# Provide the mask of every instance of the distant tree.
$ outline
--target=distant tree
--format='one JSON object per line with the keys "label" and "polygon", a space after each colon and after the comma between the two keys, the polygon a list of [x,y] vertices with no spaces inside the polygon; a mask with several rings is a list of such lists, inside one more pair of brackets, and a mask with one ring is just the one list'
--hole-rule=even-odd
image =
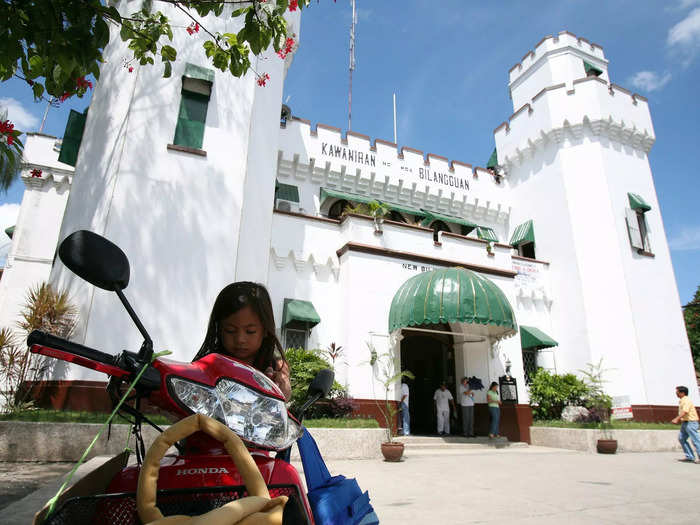
{"label": "distant tree", "polygon": [[699,285],[692,300],[684,309],[684,317],[688,338],[690,343],[691,351],[696,371],[700,371],[700,287]]}

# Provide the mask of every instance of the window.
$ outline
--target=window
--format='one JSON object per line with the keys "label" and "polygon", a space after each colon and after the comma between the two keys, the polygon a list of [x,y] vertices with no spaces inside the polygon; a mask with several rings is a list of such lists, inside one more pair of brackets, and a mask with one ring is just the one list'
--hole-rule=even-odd
{"label": "window", "polygon": [[330,208],[329,207],[328,217],[334,219],[340,219],[345,209],[350,203],[346,200],[341,199],[332,204]]}
{"label": "window", "polygon": [[631,246],[639,251],[650,253],[652,252],[649,240],[649,234],[644,212],[638,210],[626,209],[626,219],[629,237]]}
{"label": "window", "polygon": [[208,107],[214,75],[213,71],[190,64],[187,64],[182,80],[181,102],[173,144],[196,149],[201,149],[203,144],[203,138]]}
{"label": "window", "polygon": [[450,232],[449,226],[443,221],[438,220],[431,223],[431,228],[433,231],[433,236],[434,242],[439,242],[439,232],[441,231]]}
{"label": "window", "polygon": [[518,254],[519,256],[528,258],[535,259],[535,245],[532,241],[527,243],[523,243],[517,246]]}
{"label": "window", "polygon": [[290,348],[299,348],[306,349],[307,343],[308,334],[308,330],[295,329],[287,328],[285,331],[285,335],[284,337],[285,341],[284,345],[285,349]]}
{"label": "window", "polygon": [[651,254],[651,248],[649,240],[649,232],[645,216],[646,212],[651,211],[651,206],[639,195],[635,193],[627,193],[630,207],[625,210],[627,227],[631,246],[641,253]]}
{"label": "window", "polygon": [[537,350],[527,349],[523,349],[522,353],[523,355],[524,378],[526,385],[530,385],[538,367],[537,368],[536,360]]}

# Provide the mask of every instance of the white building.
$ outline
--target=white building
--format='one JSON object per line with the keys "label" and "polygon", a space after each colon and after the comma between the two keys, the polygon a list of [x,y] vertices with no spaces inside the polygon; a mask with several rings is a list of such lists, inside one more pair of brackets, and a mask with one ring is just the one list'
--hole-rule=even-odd
{"label": "white building", "polygon": [[[159,349],[170,349],[176,359],[190,360],[203,340],[209,310],[220,288],[234,280],[254,280],[268,285],[283,343],[316,348],[342,344],[346,354],[335,372],[363,412],[370,412],[382,389],[370,370],[368,343],[417,375],[412,387],[413,423],[418,431],[432,432],[432,393],[442,379],[454,392],[461,376],[478,376],[486,386],[510,372],[517,382],[517,401],[504,406],[503,431],[512,439],[528,439],[529,409],[526,378],[536,365],[562,372],[579,370],[603,357],[612,396],[627,396],[637,419],[664,420],[675,410],[674,385],[694,385],[694,373],[669,253],[647,156],[655,140],[647,100],[609,82],[607,61],[601,47],[566,32],[545,38],[510,71],[510,88],[515,113],[494,131],[497,159],[486,169],[355,133],[293,117],[280,120],[282,84],[292,56],[283,61],[273,55],[255,65],[272,77],[265,88],[258,88],[252,73],[239,80],[210,69],[191,42],[175,36],[180,55],[171,79],[161,79],[158,67],[137,68],[131,75],[120,64],[127,53],[118,38],[113,39],[87,118],[68,203],[58,239],[85,228],[110,238],[128,254],[132,268],[128,296]],[[140,348],[141,337],[115,297],[82,282],[56,261],[50,276],[55,285],[68,286],[81,311],[77,341],[112,353]],[[74,404],[104,376],[69,367],[59,379],[71,381]],[[341,215],[347,204],[383,202],[391,212],[382,222],[355,213]],[[53,254],[56,238],[33,228],[29,231]],[[477,419],[485,423],[485,389],[477,397]],[[208,20],[216,30],[236,21]],[[290,19],[298,35],[298,14]]]}

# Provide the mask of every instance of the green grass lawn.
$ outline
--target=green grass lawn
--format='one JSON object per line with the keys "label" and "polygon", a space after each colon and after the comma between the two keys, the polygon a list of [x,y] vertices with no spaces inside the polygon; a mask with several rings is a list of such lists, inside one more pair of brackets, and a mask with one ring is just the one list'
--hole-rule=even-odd
{"label": "green grass lawn", "polygon": [[[0,414],[0,421],[52,422],[71,423],[104,423],[110,414],[102,413],[71,411],[59,411],[39,409],[20,412],[12,414]],[[378,422],[374,419],[361,418],[351,419],[340,419],[322,418],[304,420],[304,426],[311,428],[379,428]],[[169,425],[170,421],[166,417],[158,415],[147,415],[157,425]],[[128,422],[117,415],[112,423],[117,424],[127,424]]]}
{"label": "green grass lawn", "polygon": [[[679,430],[680,426],[669,423],[652,423],[618,420],[612,420],[612,428],[623,430],[636,430],[640,429],[653,430]],[[546,427],[569,428],[595,429],[599,428],[599,423],[579,423],[567,422],[559,420],[542,420],[533,422],[533,426]]]}

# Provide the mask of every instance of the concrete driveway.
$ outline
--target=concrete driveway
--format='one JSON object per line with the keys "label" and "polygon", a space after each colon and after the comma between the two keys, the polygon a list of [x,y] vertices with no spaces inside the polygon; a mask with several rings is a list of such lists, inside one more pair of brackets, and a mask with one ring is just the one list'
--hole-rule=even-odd
{"label": "concrete driveway", "polygon": [[[627,453],[608,456],[540,447],[514,447],[502,449],[477,449],[459,452],[430,450],[408,452],[401,463],[388,463],[378,460],[328,460],[330,472],[357,478],[363,490],[369,490],[371,499],[382,525],[416,523],[429,525],[484,523],[511,524],[621,524],[698,523],[697,506],[700,483],[700,465],[677,462],[680,453]],[[21,516],[31,515],[57,490],[58,478],[52,484],[46,481],[68,465],[32,465],[33,474],[24,475],[25,482],[33,476],[42,486],[43,495],[31,502],[33,494],[3,509],[4,523],[30,523]],[[19,476],[9,479],[10,464],[4,464],[6,476],[0,478],[0,494],[8,493]],[[30,468],[31,464],[15,464],[15,472]],[[691,513],[683,513],[680,508],[691,508]]]}

